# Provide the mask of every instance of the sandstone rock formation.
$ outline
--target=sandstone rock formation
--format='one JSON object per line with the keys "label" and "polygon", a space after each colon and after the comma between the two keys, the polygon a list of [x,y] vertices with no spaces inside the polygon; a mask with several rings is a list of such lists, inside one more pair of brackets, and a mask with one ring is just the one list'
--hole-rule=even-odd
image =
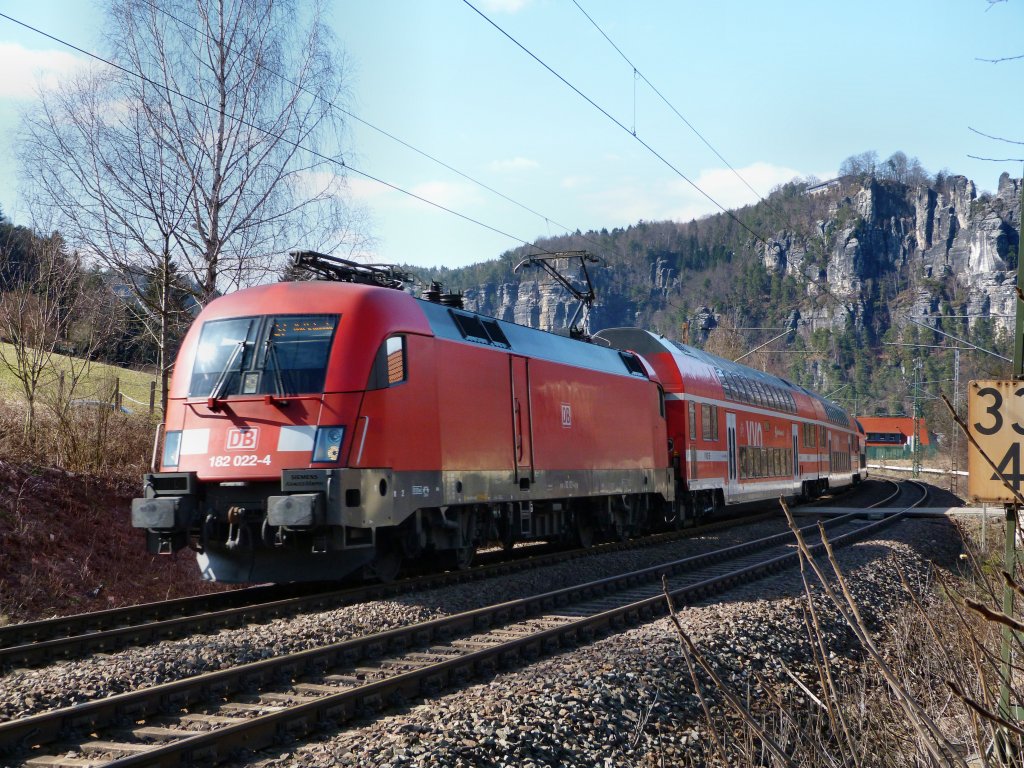
{"label": "sandstone rock formation", "polygon": [[[1021,180],[1002,174],[996,193],[979,195],[974,182],[962,176],[947,176],[931,186],[916,187],[872,178],[845,178],[823,186],[825,194],[807,195],[808,209],[823,214],[807,227],[782,227],[763,243],[751,240],[747,246],[771,274],[794,277],[809,299],[798,311],[806,331],[848,324],[862,325],[884,281],[909,295],[905,310],[918,317],[938,313],[937,282],[952,279],[959,287],[957,312],[992,318],[995,329],[1011,333],[1016,300],[1016,255],[1019,248]],[[590,275],[599,296],[590,318],[591,328],[648,323],[652,306],[669,304],[682,279],[670,246],[655,247],[632,241],[618,243],[619,250],[633,255],[613,267],[591,267]],[[550,330],[565,328],[577,310],[577,302],[554,280],[540,272],[523,271],[492,282],[465,287],[466,307],[500,318]],[[578,264],[566,259],[559,267],[575,285],[584,286]],[[705,306],[695,327],[707,331],[718,321]],[[716,297],[706,296],[709,307]]]}

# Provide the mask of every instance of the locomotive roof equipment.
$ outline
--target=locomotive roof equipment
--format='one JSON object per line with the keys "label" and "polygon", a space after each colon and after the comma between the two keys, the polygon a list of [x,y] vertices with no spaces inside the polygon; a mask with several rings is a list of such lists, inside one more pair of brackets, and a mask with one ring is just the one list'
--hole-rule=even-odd
{"label": "locomotive roof equipment", "polygon": [[[547,272],[573,296],[579,303],[567,326],[572,338],[585,338],[589,333],[589,312],[597,298],[586,266],[586,262],[599,263],[599,259],[585,250],[574,250],[551,253],[544,256],[532,256],[525,259],[514,267],[513,272],[517,272],[525,266],[539,266]],[[585,291],[576,287],[552,265],[553,260],[570,259],[578,256],[586,287]],[[577,327],[576,321],[583,311],[582,328]]]}
{"label": "locomotive roof equipment", "polygon": [[295,268],[305,270],[319,280],[356,283],[374,285],[402,290],[407,283],[418,281],[415,275],[390,264],[363,264],[309,250],[289,252]]}

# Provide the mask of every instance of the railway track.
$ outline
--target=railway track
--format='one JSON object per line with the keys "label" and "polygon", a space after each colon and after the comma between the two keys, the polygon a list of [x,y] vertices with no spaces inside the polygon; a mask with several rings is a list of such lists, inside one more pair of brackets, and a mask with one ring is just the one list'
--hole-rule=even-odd
{"label": "railway track", "polygon": [[466,570],[418,575],[387,583],[371,583],[347,588],[310,584],[266,585],[225,592],[0,627],[0,668],[41,666],[57,660],[80,657],[89,653],[114,651],[133,645],[143,645],[167,639],[266,621],[303,612],[333,608],[510,573],[586,556],[658,544],[763,519],[778,513],[761,512],[741,518],[718,521],[680,531],[655,535],[641,539],[601,544],[584,549],[567,550],[541,545],[520,548],[510,553],[497,552],[481,555],[482,564]]}
{"label": "railway track", "polygon": [[488,553],[480,557],[481,564],[465,571],[424,574],[384,584],[374,583],[340,589],[335,585],[312,584],[264,585],[231,591],[67,616],[0,627],[0,669],[39,666],[96,652],[109,652],[183,636],[267,621],[304,612],[334,608],[477,579],[483,579],[580,557],[636,547],[648,546],[755,521],[778,514],[772,511],[726,520],[715,521],[692,528],[630,541],[601,544],[585,549],[566,550],[539,545],[517,549],[510,553]]}
{"label": "railway track", "polygon": [[[431,694],[474,677],[491,675],[500,667],[521,663],[662,614],[666,608],[660,580],[667,578],[674,601],[683,605],[796,564],[792,533],[788,532],[678,561],[338,643],[44,713],[0,725],[0,752],[25,765],[177,765],[189,762],[210,763],[225,759],[239,749],[259,749],[286,735],[300,735],[321,725],[369,716],[394,703]],[[846,545],[900,519],[906,510],[885,513],[881,520],[865,520],[862,513],[836,517],[824,523],[834,547]],[[808,539],[817,532],[817,523],[803,528]],[[922,503],[927,496],[926,488],[912,506]]]}

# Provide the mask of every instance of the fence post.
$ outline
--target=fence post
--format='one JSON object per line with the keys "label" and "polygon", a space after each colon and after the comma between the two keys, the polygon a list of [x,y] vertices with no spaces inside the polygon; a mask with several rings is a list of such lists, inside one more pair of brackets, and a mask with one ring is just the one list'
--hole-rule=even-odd
{"label": "fence post", "polygon": [[119,377],[116,377],[113,398],[113,404],[119,411],[121,404],[120,385],[120,381]]}
{"label": "fence post", "polygon": [[155,408],[156,381],[154,380],[150,382],[149,410],[149,414],[153,415]]}

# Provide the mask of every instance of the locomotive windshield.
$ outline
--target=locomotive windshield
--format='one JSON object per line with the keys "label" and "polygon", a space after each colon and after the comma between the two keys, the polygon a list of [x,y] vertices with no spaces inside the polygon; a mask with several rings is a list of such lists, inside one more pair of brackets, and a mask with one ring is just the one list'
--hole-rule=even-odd
{"label": "locomotive windshield", "polygon": [[322,393],[331,343],[338,320],[338,315],[288,315],[235,318],[205,322],[201,332],[189,390],[189,397],[221,398],[231,395],[269,395],[284,396]]}

